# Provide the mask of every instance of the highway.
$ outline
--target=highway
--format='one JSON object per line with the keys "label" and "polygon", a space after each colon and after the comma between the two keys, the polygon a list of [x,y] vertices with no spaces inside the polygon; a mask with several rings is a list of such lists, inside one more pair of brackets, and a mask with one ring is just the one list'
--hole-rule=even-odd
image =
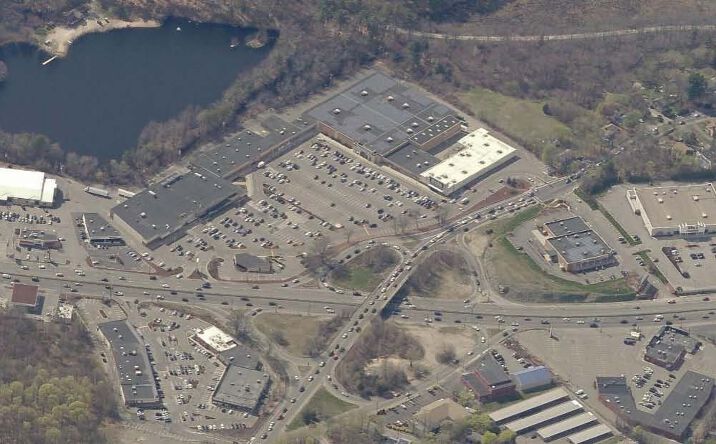
{"label": "highway", "polygon": [[[209,281],[210,288],[202,288],[202,280],[172,276],[152,278],[147,274],[93,268],[79,265],[49,266],[45,269],[22,269],[12,262],[0,262],[0,273],[6,273],[8,287],[12,278],[28,284],[33,280],[44,289],[88,297],[110,296],[126,300],[153,301],[160,300],[197,306],[237,308],[258,306],[295,313],[326,313],[326,306],[351,318],[344,330],[340,331],[327,347],[321,358],[314,360],[306,374],[314,376],[311,382],[305,378],[287,387],[285,397],[255,431],[255,439],[275,440],[321,387],[326,387],[334,394],[350,399],[334,389],[336,367],[359,338],[361,333],[383,310],[401,317],[400,322],[440,324],[466,324],[475,328],[500,327],[511,330],[557,327],[572,327],[577,328],[629,326],[634,323],[655,325],[655,315],[664,315],[663,323],[669,321],[677,325],[715,318],[716,303],[697,296],[680,298],[672,305],[663,300],[590,304],[572,303],[565,304],[467,303],[460,301],[414,298],[409,305],[391,300],[416,268],[408,269],[438,248],[445,248],[443,242],[468,230],[492,222],[495,218],[512,217],[520,211],[500,211],[501,202],[463,216],[446,226],[421,234],[417,244],[412,250],[398,249],[400,261],[382,283],[370,294],[358,296],[346,291],[341,293],[324,288],[303,288],[300,281],[294,284],[261,284],[258,288],[249,283]],[[509,199],[517,203],[521,196],[526,199],[533,195],[537,202],[554,199],[571,190],[572,184],[560,179]],[[350,247],[370,248],[369,240]],[[477,218],[478,213],[484,216],[492,209],[497,209],[494,216]],[[438,379],[451,375],[446,368],[437,375]],[[486,348],[496,337],[480,345]],[[339,352],[333,357],[329,357],[328,350]],[[352,332],[347,331],[354,323],[357,327]],[[336,257],[345,257],[346,251]],[[365,401],[354,398],[359,404]]]}

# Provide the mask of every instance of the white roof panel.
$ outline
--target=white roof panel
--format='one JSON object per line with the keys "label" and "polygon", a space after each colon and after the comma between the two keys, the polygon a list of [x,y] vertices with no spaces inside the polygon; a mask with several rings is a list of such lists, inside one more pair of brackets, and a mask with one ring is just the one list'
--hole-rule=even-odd
{"label": "white roof panel", "polygon": [[422,173],[421,177],[430,178],[436,180],[449,187],[490,170],[497,164],[514,155],[517,149],[494,137],[483,127],[461,138],[457,143],[463,148],[436,165]]}
{"label": "white roof panel", "polygon": [[[9,198],[14,198],[32,200],[43,200],[43,189],[45,185],[45,173],[37,171],[33,171],[5,168],[0,168],[0,197],[3,201]],[[56,188],[56,181],[52,178],[52,182]]]}

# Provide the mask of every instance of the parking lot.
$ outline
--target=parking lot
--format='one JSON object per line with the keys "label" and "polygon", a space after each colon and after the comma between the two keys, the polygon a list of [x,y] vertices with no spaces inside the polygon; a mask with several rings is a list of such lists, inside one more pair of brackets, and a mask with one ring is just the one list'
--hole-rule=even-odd
{"label": "parking lot", "polygon": [[[716,269],[716,243],[711,239],[702,237],[686,239],[680,238],[654,238],[650,236],[644,227],[641,217],[633,213],[625,196],[625,187],[617,186],[600,200],[630,235],[636,236],[642,243],[629,249],[633,252],[647,250],[649,256],[674,289],[680,288],[685,293],[702,290],[716,290],[716,281],[713,277]],[[667,293],[664,297],[671,297]],[[670,260],[671,255],[675,260]]]}
{"label": "parking lot", "polygon": [[[222,375],[224,367],[212,353],[195,344],[190,338],[196,331],[211,326],[204,321],[183,312],[150,304],[137,305],[128,303],[106,305],[98,300],[83,299],[78,306],[84,316],[92,325],[127,318],[136,328],[147,346],[153,368],[158,378],[159,394],[165,407],[155,410],[130,408],[131,417],[136,421],[147,421],[146,426],[165,428],[178,432],[192,429],[194,433],[203,433],[231,431],[233,437],[245,430],[247,434],[258,418],[242,412],[216,407],[211,401],[211,396]],[[102,350],[99,355],[112,374],[106,350]]]}
{"label": "parking lot", "polygon": [[642,339],[633,345],[624,344],[624,337],[629,334],[630,326],[599,329],[554,329],[553,333],[556,339],[550,339],[545,331],[529,331],[520,333],[517,337],[521,344],[530,352],[539,356],[572,391],[583,390],[590,405],[604,414],[609,415],[596,399],[597,395],[594,383],[596,376],[618,376],[623,374],[629,381],[636,402],[644,411],[654,411],[686,371],[691,370],[714,376],[716,365],[716,354],[710,344],[694,355],[688,355],[683,365],[678,370],[670,371],[643,360],[644,346],[662,323],[654,323],[654,326],[641,325]]}
{"label": "parking lot", "polygon": [[315,142],[310,142],[269,164],[265,170],[254,173],[254,184],[257,194],[264,193],[268,198],[264,203],[257,201],[273,214],[286,214],[286,224],[297,231],[296,241],[302,241],[315,236],[328,235],[328,231],[337,230],[333,237],[348,236],[344,233],[355,228],[367,232],[378,230],[396,231],[402,226],[411,227],[434,216],[434,210],[440,199],[434,193],[407,187],[394,176],[330,142],[320,140]]}

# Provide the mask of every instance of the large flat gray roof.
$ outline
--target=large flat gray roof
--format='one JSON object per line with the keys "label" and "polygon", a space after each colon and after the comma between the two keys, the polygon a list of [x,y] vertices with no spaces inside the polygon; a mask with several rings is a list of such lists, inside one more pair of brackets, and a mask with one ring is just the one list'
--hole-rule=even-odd
{"label": "large flat gray roof", "polygon": [[582,218],[577,216],[566,218],[545,223],[545,226],[551,231],[553,236],[557,237],[569,234],[579,233],[580,232],[590,230]]}
{"label": "large flat gray roof", "polygon": [[122,234],[101,216],[97,213],[82,213],[82,217],[85,227],[87,235],[90,241],[105,239],[122,239]]}
{"label": "large flat gray roof", "polygon": [[598,257],[611,253],[611,249],[595,231],[588,230],[573,234],[560,236],[547,239],[547,241],[552,247],[556,251],[569,263],[573,263]]}
{"label": "large flat gray roof", "polygon": [[113,208],[112,213],[119,217],[142,237],[146,243],[158,238],[163,238],[194,222],[222,204],[246,193],[242,189],[223,179],[189,172],[185,174],[173,176],[151,186]]}
{"label": "large flat gray roof", "polygon": [[618,410],[625,417],[634,422],[673,436],[682,437],[700,410],[710,398],[714,383],[712,378],[689,370],[682,377],[666,398],[662,401],[662,405],[652,414],[638,409],[636,405],[630,389],[624,377],[597,377],[597,388],[601,398],[607,405],[619,406]]}
{"label": "large flat gray roof", "polygon": [[217,402],[224,403],[247,410],[254,410],[259,403],[269,381],[268,377],[264,377],[264,373],[259,371],[240,367],[233,365],[229,365],[226,369],[222,378],[213,394],[213,400]]}
{"label": "large flat gray roof", "polygon": [[438,158],[427,152],[411,144],[407,144],[385,157],[402,168],[416,175],[418,175],[440,162]]}
{"label": "large flat gray roof", "polygon": [[305,113],[307,118],[323,122],[351,139],[380,154],[385,154],[398,147],[413,136],[436,124],[442,119],[455,114],[450,108],[434,101],[418,90],[381,73],[376,72],[360,80],[341,92],[331,97]]}
{"label": "large flat gray roof", "polygon": [[272,115],[261,123],[266,130],[260,133],[250,130],[244,130],[228,137],[222,142],[211,145],[196,153],[190,162],[203,173],[210,173],[219,177],[226,177],[244,164],[256,162],[272,148],[288,139],[299,131],[299,127]]}
{"label": "large flat gray roof", "polygon": [[116,366],[122,392],[126,403],[131,404],[140,404],[155,403],[159,401],[158,394],[151,368],[144,344],[140,339],[135,330],[124,320],[103,323],[98,326],[100,330],[110,344]]}

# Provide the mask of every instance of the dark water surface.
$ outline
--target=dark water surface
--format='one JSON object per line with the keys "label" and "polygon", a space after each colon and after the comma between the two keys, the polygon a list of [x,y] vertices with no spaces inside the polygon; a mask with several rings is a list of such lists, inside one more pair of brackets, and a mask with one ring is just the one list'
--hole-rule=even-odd
{"label": "dark water surface", "polygon": [[[0,129],[11,132],[29,132],[45,134],[68,151],[94,155],[100,159],[117,158],[127,149],[134,146],[142,129],[151,121],[162,121],[175,116],[189,105],[204,106],[220,98],[222,93],[242,72],[256,65],[270,50],[270,44],[257,50],[245,46],[246,38],[253,30],[213,24],[201,24],[169,19],[162,27],[153,29],[126,29],[84,36],[73,43],[67,57],[42,66],[48,55],[29,45],[9,45],[0,47],[0,58],[8,65],[9,77],[0,86]],[[239,45],[232,49],[229,45],[238,41]]]}

